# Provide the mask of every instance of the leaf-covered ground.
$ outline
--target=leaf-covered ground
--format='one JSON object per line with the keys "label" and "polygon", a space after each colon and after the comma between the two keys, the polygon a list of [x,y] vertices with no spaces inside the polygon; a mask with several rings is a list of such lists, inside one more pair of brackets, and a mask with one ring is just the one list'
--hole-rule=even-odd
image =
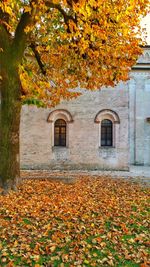
{"label": "leaf-covered ground", "polygon": [[16,266],[18,267],[33,266],[37,267],[42,266],[79,267],[94,266],[98,267],[102,266],[129,267],[146,267],[150,266],[149,255],[150,246],[149,225],[149,213],[150,209],[149,202],[150,189],[120,179],[80,177],[74,184],[66,184],[49,180],[25,180],[20,187],[18,192],[12,192],[7,196],[0,196],[0,266],[5,266],[9,267]]}

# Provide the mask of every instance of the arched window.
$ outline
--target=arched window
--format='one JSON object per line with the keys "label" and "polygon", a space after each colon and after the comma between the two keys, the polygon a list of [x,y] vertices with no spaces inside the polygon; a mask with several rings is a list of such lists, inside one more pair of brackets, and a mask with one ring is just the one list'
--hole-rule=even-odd
{"label": "arched window", "polygon": [[68,148],[69,146],[69,138],[70,124],[73,123],[73,118],[71,114],[68,110],[62,109],[55,109],[57,110],[52,110],[48,116],[47,120],[50,124],[51,138],[51,144],[52,148],[55,147],[54,151],[59,150],[59,146],[60,148],[63,147]]}
{"label": "arched window", "polygon": [[101,146],[112,146],[113,142],[113,125],[111,120],[105,119],[103,121],[102,119],[101,126]]}
{"label": "arched window", "polygon": [[54,146],[66,146],[66,124],[65,120],[61,119],[57,119],[55,122],[54,127]]}

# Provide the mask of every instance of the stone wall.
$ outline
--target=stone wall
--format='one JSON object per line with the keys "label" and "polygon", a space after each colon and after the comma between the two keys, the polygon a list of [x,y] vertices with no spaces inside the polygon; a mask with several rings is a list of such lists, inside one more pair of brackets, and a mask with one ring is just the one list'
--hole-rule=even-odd
{"label": "stone wall", "polygon": [[[67,124],[67,147],[53,147],[54,122],[48,122],[47,119],[52,110],[48,109],[41,109],[31,106],[24,106],[22,111],[21,130],[21,164],[22,168],[69,169],[128,169],[128,118],[129,114],[128,107],[128,88],[126,84],[120,83],[120,85],[113,89],[111,88],[105,88],[101,90],[93,92],[88,91],[84,91],[83,95],[77,99],[69,102],[64,102],[57,106],[56,110],[65,110],[69,111],[74,121]],[[114,125],[114,142],[113,147],[108,148],[104,147],[100,147],[100,124],[94,122],[95,117],[98,112],[105,109],[107,110],[111,110],[119,115],[120,123]],[[57,111],[57,118],[59,115],[59,111]]]}

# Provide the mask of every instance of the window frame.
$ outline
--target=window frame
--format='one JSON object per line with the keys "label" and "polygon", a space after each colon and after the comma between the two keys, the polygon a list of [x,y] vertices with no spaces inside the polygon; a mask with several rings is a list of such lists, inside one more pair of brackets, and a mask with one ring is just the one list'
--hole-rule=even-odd
{"label": "window frame", "polygon": [[[72,126],[70,125],[74,122],[72,114],[67,110],[63,109],[53,109],[49,114],[47,118],[47,121],[50,125],[50,133],[51,145],[52,151],[54,147],[54,152],[55,150],[64,149],[62,150],[69,148],[69,135],[70,129]],[[54,146],[54,124],[57,119],[63,119],[66,123],[66,146]]]}
{"label": "window frame", "polygon": [[[98,136],[98,140],[99,148],[103,149],[107,148],[105,149],[117,148],[119,144],[119,133],[120,123],[120,119],[118,115],[115,111],[108,109],[103,109],[99,111],[98,112],[95,117],[94,120],[95,123],[98,124],[99,133]],[[112,146],[105,146],[101,145],[101,122],[106,119],[109,120],[112,122]]]}
{"label": "window frame", "polygon": [[[101,137],[100,143],[101,143],[101,147],[113,147],[113,122],[109,119],[103,119],[101,122],[101,134],[100,139]],[[104,124],[102,123],[106,123],[103,121],[107,121],[111,123],[107,124],[108,123]],[[103,133],[103,129],[104,131],[106,133]],[[102,144],[103,140],[104,142],[104,144]],[[102,136],[103,134],[104,138]],[[110,145],[109,143],[110,140]],[[110,134],[110,138],[109,137]],[[110,133],[109,132],[110,130]]]}
{"label": "window frame", "polygon": [[[54,123],[54,147],[66,147],[67,139],[67,124],[65,120],[61,118],[59,119],[57,119]],[[59,122],[62,121],[62,125],[61,122],[59,125],[58,120]],[[56,129],[58,129],[58,133],[56,131]],[[58,134],[58,141],[57,138],[57,134]],[[57,124],[58,122],[58,126]],[[63,131],[64,129],[64,133]]]}

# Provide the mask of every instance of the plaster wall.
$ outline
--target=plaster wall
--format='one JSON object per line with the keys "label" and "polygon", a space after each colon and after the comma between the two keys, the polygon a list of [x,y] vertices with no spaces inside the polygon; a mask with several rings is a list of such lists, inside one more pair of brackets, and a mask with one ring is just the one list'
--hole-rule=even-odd
{"label": "plaster wall", "polygon": [[131,74],[131,78],[129,82],[129,136],[130,158],[130,164],[141,165],[150,165],[150,122],[148,122],[147,118],[150,118],[150,69],[146,67],[150,65],[150,48],[145,49],[143,56],[138,61],[140,67],[135,70],[133,70]]}

